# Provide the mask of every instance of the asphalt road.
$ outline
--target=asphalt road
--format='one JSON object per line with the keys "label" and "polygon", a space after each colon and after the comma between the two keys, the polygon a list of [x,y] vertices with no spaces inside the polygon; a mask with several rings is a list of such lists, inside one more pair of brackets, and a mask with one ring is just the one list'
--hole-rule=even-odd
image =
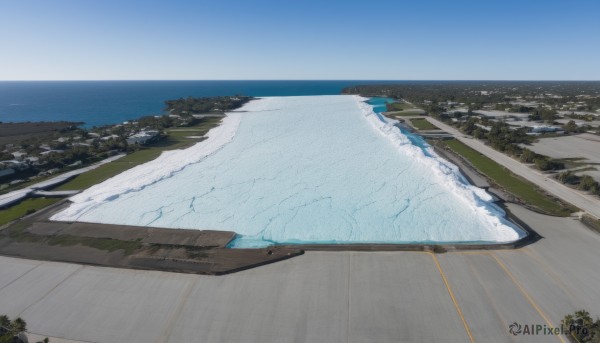
{"label": "asphalt road", "polygon": [[454,128],[430,117],[426,117],[428,121],[445,131],[454,135],[456,138],[470,147],[487,156],[508,169],[512,172],[535,184],[549,193],[572,204],[597,218],[600,218],[600,200],[593,196],[584,194],[568,187],[540,172],[531,168],[524,164],[486,145],[480,141],[466,136]]}
{"label": "asphalt road", "polygon": [[96,342],[459,342],[566,342],[564,337],[511,335],[507,328],[511,323],[557,326],[565,314],[584,308],[596,316],[600,315],[600,253],[600,236],[573,219],[544,216],[510,204],[511,210],[546,238],[519,250],[499,251],[451,252],[437,255],[421,252],[308,252],[303,256],[225,276],[204,276],[151,271],[140,271],[0,257],[0,310],[11,317],[22,316],[33,333],[77,341]]}

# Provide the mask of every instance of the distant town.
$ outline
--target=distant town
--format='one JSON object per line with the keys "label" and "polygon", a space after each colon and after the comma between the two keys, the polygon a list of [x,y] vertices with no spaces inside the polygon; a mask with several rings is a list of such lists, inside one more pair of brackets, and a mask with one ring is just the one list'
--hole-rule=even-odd
{"label": "distant town", "polygon": [[397,101],[388,104],[387,116],[398,120],[427,137],[444,137],[445,132],[424,118],[437,120],[456,129],[462,134],[482,141],[493,148],[535,168],[553,175],[557,180],[589,194],[600,195],[600,106],[600,82],[504,82],[464,81],[434,83],[426,82],[392,85],[368,85],[345,88],[343,93],[390,97]]}
{"label": "distant town", "polygon": [[239,107],[251,98],[244,96],[226,96],[222,97],[195,98],[191,97],[165,101],[165,114],[148,116],[112,125],[88,128],[81,127],[85,123],[54,122],[0,123],[0,193],[11,191],[33,182],[38,182],[54,175],[86,166],[120,154],[134,152],[146,146],[165,140],[169,134],[164,130],[169,128],[192,127],[209,118],[222,117],[225,111]]}

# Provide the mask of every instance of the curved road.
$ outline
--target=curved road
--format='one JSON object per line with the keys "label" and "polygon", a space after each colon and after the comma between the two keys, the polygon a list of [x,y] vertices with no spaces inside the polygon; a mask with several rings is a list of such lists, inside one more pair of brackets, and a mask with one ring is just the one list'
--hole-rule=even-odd
{"label": "curved road", "polygon": [[473,138],[467,136],[456,129],[440,121],[430,117],[426,117],[427,120],[441,129],[454,135],[457,139],[470,147],[487,156],[508,169],[515,174],[520,176],[538,186],[554,196],[572,204],[597,218],[600,218],[600,200],[592,196],[583,194],[576,190],[570,188],[551,178],[504,154],[486,145],[482,142]]}

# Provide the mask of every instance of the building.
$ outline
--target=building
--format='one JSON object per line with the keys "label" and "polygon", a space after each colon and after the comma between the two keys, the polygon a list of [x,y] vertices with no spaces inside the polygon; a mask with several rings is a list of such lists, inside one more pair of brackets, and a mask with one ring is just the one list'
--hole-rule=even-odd
{"label": "building", "polygon": [[12,152],[12,154],[15,160],[20,161],[22,161],[27,155],[27,153],[25,152]]}
{"label": "building", "polygon": [[155,130],[148,130],[146,131],[141,131],[133,135],[129,136],[126,140],[128,144],[144,144],[150,140],[158,136],[159,132]]}
{"label": "building", "polygon": [[534,133],[554,132],[562,131],[564,130],[559,127],[544,125],[538,125],[531,128],[531,132]]}
{"label": "building", "polygon": [[101,137],[101,140],[106,141],[113,139],[115,139],[119,138],[119,136],[114,134],[112,134],[107,136]]}

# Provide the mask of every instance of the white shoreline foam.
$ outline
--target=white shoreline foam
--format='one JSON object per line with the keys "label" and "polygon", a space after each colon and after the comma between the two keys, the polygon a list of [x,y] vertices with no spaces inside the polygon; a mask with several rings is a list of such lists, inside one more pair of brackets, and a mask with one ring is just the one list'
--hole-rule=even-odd
{"label": "white shoreline foam", "polygon": [[[154,160],[135,167],[90,188],[70,199],[73,203],[70,207],[52,216],[50,220],[69,221],[85,220],[85,214],[105,203],[116,199],[125,194],[141,190],[148,186],[169,178],[191,165],[200,162],[221,149],[234,139],[244,113],[229,112],[224,119],[222,124],[210,130],[206,135],[207,139],[187,149],[164,152],[161,156]],[[493,241],[499,243],[512,242],[526,235],[524,231],[510,223],[505,217],[504,211],[494,203],[492,196],[482,189],[470,185],[463,180],[458,167],[441,158],[428,147],[427,154],[419,147],[413,144],[406,135],[402,133],[398,127],[394,126],[395,122],[375,113],[372,107],[363,101],[367,98],[355,96],[357,105],[366,119],[376,131],[392,143],[400,154],[410,157],[433,172],[436,182],[448,190],[460,201],[470,208],[478,219],[482,230],[487,231],[487,237],[495,237]],[[259,111],[269,107],[269,103],[278,98],[263,98],[258,101],[252,101],[239,110],[248,112]],[[266,236],[260,238],[266,241]]]}
{"label": "white shoreline foam", "polygon": [[493,197],[483,189],[465,183],[460,180],[460,172],[458,167],[439,156],[429,147],[427,151],[432,157],[428,156],[418,147],[412,144],[408,137],[400,131],[393,120],[387,120],[373,111],[373,107],[365,102],[368,98],[354,96],[359,107],[367,119],[378,132],[387,138],[403,153],[413,157],[425,167],[433,170],[439,184],[445,187],[489,224],[488,229],[496,230],[500,239],[496,242],[501,243],[513,242],[527,235],[524,231],[505,219],[506,214],[500,207],[493,203]]}
{"label": "white shoreline foam", "polygon": [[[105,201],[109,201],[129,192],[138,191],[145,187],[170,177],[192,164],[197,163],[216,152],[233,140],[240,123],[242,114],[229,112],[220,125],[211,129],[205,135],[206,139],[189,148],[167,151],[163,152],[158,158],[134,167],[89,188],[81,193],[74,196],[69,199],[73,203],[66,209],[53,215],[49,220],[62,221],[76,221],[84,214]],[[247,103],[242,109],[248,105]]]}

